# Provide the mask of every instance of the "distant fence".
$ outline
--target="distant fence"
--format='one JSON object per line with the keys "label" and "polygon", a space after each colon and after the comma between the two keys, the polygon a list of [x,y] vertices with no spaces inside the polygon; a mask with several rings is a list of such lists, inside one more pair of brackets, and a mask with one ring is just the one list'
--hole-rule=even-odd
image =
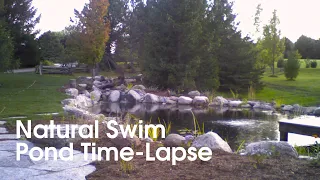
{"label": "distant fence", "polygon": [[54,66],[46,66],[40,65],[36,67],[35,72],[38,74],[67,74],[80,73],[84,73],[89,72],[89,69],[86,67],[72,67],[64,66],[60,67]]}

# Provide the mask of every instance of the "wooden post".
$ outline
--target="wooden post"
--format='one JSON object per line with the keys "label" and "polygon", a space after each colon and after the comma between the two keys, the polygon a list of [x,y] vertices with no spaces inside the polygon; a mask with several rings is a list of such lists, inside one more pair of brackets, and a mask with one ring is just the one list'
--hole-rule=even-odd
{"label": "wooden post", "polygon": [[42,75],[42,62],[40,62],[39,69],[39,74]]}
{"label": "wooden post", "polygon": [[288,132],[286,132],[280,131],[280,141],[288,141]]}
{"label": "wooden post", "polygon": [[76,80],[77,79],[70,79],[69,84],[70,82],[70,88],[76,88],[77,87]]}

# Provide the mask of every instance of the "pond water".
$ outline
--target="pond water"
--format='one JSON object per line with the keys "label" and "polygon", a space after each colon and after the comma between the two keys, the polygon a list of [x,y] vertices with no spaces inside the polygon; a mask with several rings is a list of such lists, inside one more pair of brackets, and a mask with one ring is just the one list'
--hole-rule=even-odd
{"label": "pond water", "polygon": [[[212,131],[218,133],[223,139],[227,141],[233,150],[236,150],[243,141],[246,143],[268,140],[279,140],[280,133],[279,131],[278,120],[286,117],[285,115],[277,114],[267,111],[258,111],[247,109],[248,110],[238,109],[220,108],[210,107],[203,109],[204,108],[199,109],[189,106],[142,104],[135,105],[114,103],[101,104],[99,111],[107,116],[117,116],[129,113],[134,115],[140,119],[146,121],[150,121],[155,124],[159,124],[159,119],[162,123],[165,121],[167,125],[170,121],[172,124],[171,133],[185,134],[187,130],[194,130],[194,126],[193,113],[202,129],[203,124],[204,126],[205,132]],[[294,145],[306,145],[313,144],[316,140],[320,140],[312,137],[304,136],[289,133],[288,142]]]}

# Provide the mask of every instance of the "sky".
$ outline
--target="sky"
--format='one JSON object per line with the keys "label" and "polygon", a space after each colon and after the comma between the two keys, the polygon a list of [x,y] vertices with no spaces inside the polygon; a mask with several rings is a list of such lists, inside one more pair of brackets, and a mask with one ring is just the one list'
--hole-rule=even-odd
{"label": "sky", "polygon": [[[234,12],[238,15],[236,21],[240,22],[239,29],[242,31],[243,35],[250,34],[248,35],[256,39],[260,35],[255,33],[254,21],[254,17],[258,3],[262,4],[263,11],[261,14],[262,25],[268,23],[272,15],[273,10],[276,9],[280,20],[280,26],[281,34],[294,42],[302,35],[305,35],[314,39],[320,39],[320,0],[234,0]],[[38,13],[41,14],[41,18],[40,22],[36,27],[36,29],[40,29],[42,33],[49,30],[54,31],[59,31],[64,29],[64,27],[70,25],[70,17],[74,17],[74,9],[82,10],[84,4],[89,0],[33,0],[33,5],[38,9]]]}

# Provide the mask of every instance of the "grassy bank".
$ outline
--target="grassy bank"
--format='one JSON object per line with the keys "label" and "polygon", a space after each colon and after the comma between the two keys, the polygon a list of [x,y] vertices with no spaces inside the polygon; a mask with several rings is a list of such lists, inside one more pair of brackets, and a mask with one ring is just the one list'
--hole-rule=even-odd
{"label": "grassy bank", "polygon": [[301,105],[310,106],[320,105],[320,60],[318,60],[318,66],[316,69],[312,68],[305,68],[304,60],[301,60],[301,67],[300,72],[298,78],[294,81],[289,81],[285,79],[284,73],[277,69],[276,72],[277,77],[268,77],[271,75],[271,71],[267,71],[264,76],[263,80],[266,86],[261,92],[257,93],[256,97],[261,100],[270,101],[274,99],[279,102],[286,104],[293,104],[297,103]]}
{"label": "grassy bank", "polygon": [[21,74],[0,74],[0,85],[1,83],[0,92],[0,118],[3,118],[15,116],[26,116],[31,119],[35,114],[46,113],[62,112],[62,109],[60,101],[66,97],[63,93],[59,92],[59,88],[61,88],[73,76],[57,75],[44,75],[42,76],[31,73],[25,73]]}

